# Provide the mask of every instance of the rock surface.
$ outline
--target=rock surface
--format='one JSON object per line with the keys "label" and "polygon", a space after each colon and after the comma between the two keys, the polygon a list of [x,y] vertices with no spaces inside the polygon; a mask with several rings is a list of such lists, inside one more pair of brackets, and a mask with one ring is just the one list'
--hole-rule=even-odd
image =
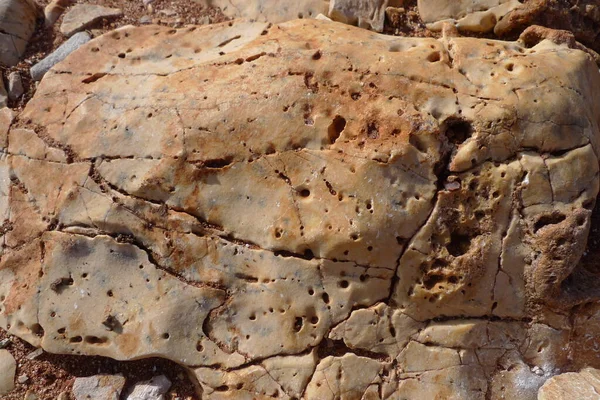
{"label": "rock surface", "polygon": [[385,11],[388,6],[395,6],[401,4],[401,0],[331,0],[328,14],[331,19],[341,22],[380,32],[384,30]]}
{"label": "rock surface", "polygon": [[79,32],[73,36],[52,53],[35,65],[30,70],[32,78],[36,81],[41,80],[46,73],[55,65],[66,58],[70,54],[84,44],[91,40],[91,36],[86,32]]}
{"label": "rock surface", "polygon": [[164,395],[168,390],[172,383],[163,375],[161,375],[151,379],[148,381],[138,383],[132,388],[131,392],[126,395],[125,400],[164,400]]}
{"label": "rock surface", "polygon": [[44,9],[45,26],[48,27],[52,26],[55,23],[65,10],[68,7],[73,4],[74,0],[52,0]]}
{"label": "rock surface", "polygon": [[256,0],[252,1],[244,0],[205,0],[210,7],[219,7],[226,16],[233,18],[243,18],[255,21],[277,23],[287,21],[299,18],[313,18],[320,14],[327,14],[329,6],[329,0],[297,0],[293,1],[283,0]]}
{"label": "rock surface", "polygon": [[521,2],[517,0],[426,0],[418,0],[418,9],[422,20],[426,23],[428,28],[432,30],[441,30],[444,22],[450,22],[456,25],[459,30],[482,33],[494,30],[496,25],[505,15],[522,6]]}
{"label": "rock surface", "polygon": [[119,400],[121,392],[125,384],[125,378],[121,375],[96,375],[94,376],[79,378],[75,379],[73,385],[72,392],[76,400]]}
{"label": "rock surface", "polygon": [[502,36],[515,36],[531,25],[540,25],[550,28],[571,31],[577,40],[595,51],[600,53],[600,5],[597,0],[530,0],[510,12],[495,26],[495,33]]}
{"label": "rock surface", "polygon": [[538,396],[538,400],[568,400],[572,399],[585,400],[596,400],[600,398],[600,370],[591,368],[587,368],[577,373],[565,373],[554,377],[548,380],[541,388]]}
{"label": "rock surface", "polygon": [[17,64],[21,56],[25,50],[28,42],[35,29],[36,19],[39,11],[34,0],[3,0],[0,4],[0,64],[7,66],[12,66]]}
{"label": "rock surface", "polygon": [[204,398],[385,398],[501,399],[507,392],[518,398],[533,398],[546,379],[575,365],[599,366],[600,354],[588,337],[599,331],[598,274],[578,264],[584,249],[598,187],[598,139],[600,74],[587,53],[545,40],[529,48],[518,43],[466,38],[419,39],[387,37],[346,25],[310,20],[278,24],[236,22],[199,28],[126,27],[93,40],[49,72],[17,121],[0,117],[0,138],[6,156],[0,160],[0,209],[4,226],[0,270],[0,326],[49,352],[106,356],[122,360],[153,356],[166,357],[188,367],[197,378]]}
{"label": "rock surface", "polygon": [[0,395],[5,395],[12,391],[15,385],[14,380],[16,369],[16,362],[12,355],[6,350],[0,350]]}
{"label": "rock surface", "polygon": [[117,18],[123,15],[122,11],[116,8],[112,8],[91,4],[77,4],[65,14],[60,28],[60,32],[69,37],[76,33],[85,29],[101,19],[108,19]]}

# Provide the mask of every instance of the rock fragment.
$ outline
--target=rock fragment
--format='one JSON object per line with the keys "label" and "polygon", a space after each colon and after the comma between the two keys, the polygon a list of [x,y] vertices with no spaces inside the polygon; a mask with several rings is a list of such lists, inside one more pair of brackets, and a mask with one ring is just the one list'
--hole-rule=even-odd
{"label": "rock fragment", "polygon": [[568,400],[572,399],[585,400],[597,400],[600,396],[600,370],[591,368],[586,368],[578,372],[574,372],[564,373],[551,378],[541,387],[538,393],[538,400]]}
{"label": "rock fragment", "polygon": [[101,19],[112,19],[117,18],[123,15],[122,9],[112,8],[91,4],[78,4],[71,8],[64,17],[60,29],[61,33],[69,37],[89,27]]}
{"label": "rock fragment", "polygon": [[7,94],[5,86],[4,81],[0,75],[0,109],[7,106],[8,100],[8,94]]}
{"label": "rock fragment", "polygon": [[16,362],[12,355],[6,350],[0,350],[0,395],[5,395],[11,392],[15,388],[14,380],[16,369]]}
{"label": "rock fragment", "polygon": [[206,0],[210,6],[219,7],[226,16],[233,18],[243,18],[255,21],[277,23],[292,20],[298,18],[313,18],[320,14],[327,14],[329,4],[329,0],[297,0],[292,2],[285,0],[258,0],[254,1],[242,0]]}
{"label": "rock fragment", "polygon": [[498,21],[511,11],[522,6],[518,0],[445,0],[441,1],[437,0],[418,0],[418,10],[421,17],[429,29],[438,31],[441,30],[444,22],[453,22],[459,30],[482,33],[492,31],[495,27]]}
{"label": "rock fragment", "polygon": [[328,15],[332,20],[373,30],[379,32],[383,31],[386,7],[393,7],[401,4],[401,0],[331,0],[330,3]]}
{"label": "rock fragment", "polygon": [[3,0],[0,4],[0,64],[7,66],[12,66],[17,64],[25,50],[28,42],[35,29],[36,19],[39,11],[37,5],[34,0]]}
{"label": "rock fragment", "polygon": [[76,400],[118,400],[125,384],[125,378],[121,375],[95,375],[95,376],[76,378],[73,384],[72,392]]}
{"label": "rock fragment", "polygon": [[32,78],[36,81],[41,80],[46,73],[55,65],[66,58],[71,53],[87,42],[91,40],[91,36],[85,32],[79,32],[73,36],[52,53],[32,67],[30,71]]}
{"label": "rock fragment", "polygon": [[24,90],[22,80],[20,73],[15,71],[16,72],[11,72],[8,76],[8,98],[13,101],[17,100],[24,94]]}
{"label": "rock fragment", "polygon": [[131,390],[125,397],[126,400],[164,400],[164,396],[171,386],[171,383],[167,377],[163,375],[154,377],[148,381],[136,383]]}
{"label": "rock fragment", "polygon": [[74,0],[53,0],[44,8],[45,26],[50,28],[58,20],[65,10],[68,7],[73,4]]}

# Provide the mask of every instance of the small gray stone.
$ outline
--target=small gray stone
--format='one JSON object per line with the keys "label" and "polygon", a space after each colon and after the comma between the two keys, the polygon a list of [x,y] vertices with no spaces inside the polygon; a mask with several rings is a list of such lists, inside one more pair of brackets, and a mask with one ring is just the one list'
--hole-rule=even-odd
{"label": "small gray stone", "polygon": [[13,101],[17,100],[23,95],[24,91],[21,76],[18,72],[11,72],[8,77],[8,98]]}
{"label": "small gray stone", "polygon": [[125,383],[125,378],[121,375],[95,375],[95,376],[79,378],[75,379],[72,391],[76,400],[118,400]]}
{"label": "small gray stone", "polygon": [[2,77],[0,76],[0,109],[6,107],[7,105],[8,98],[7,94]]}
{"label": "small gray stone", "polygon": [[149,381],[140,382],[135,385],[126,397],[126,400],[164,400],[164,394],[168,391],[171,386],[171,383],[167,377],[162,375],[151,378]]}
{"label": "small gray stone", "polygon": [[14,378],[16,370],[16,362],[12,355],[6,350],[0,350],[0,395],[4,395],[10,393],[14,388]]}
{"label": "small gray stone", "polygon": [[[6,348],[10,343],[11,342],[9,338],[5,338],[5,339],[0,340],[0,349]],[[0,78],[0,93],[4,86],[2,81]],[[1,97],[1,93],[0,95]]]}
{"label": "small gray stone", "polygon": [[141,17],[139,21],[140,24],[151,24],[152,22],[152,18],[149,16],[145,15]]}
{"label": "small gray stone", "polygon": [[32,360],[38,357],[44,353],[42,352],[44,352],[42,348],[37,348],[37,349],[29,353],[26,357],[28,360]]}
{"label": "small gray stone", "polygon": [[117,18],[123,15],[122,10],[114,8],[110,8],[91,4],[78,4],[68,11],[64,17],[60,29],[61,33],[67,36],[71,36],[76,33],[81,31],[103,18]]}
{"label": "small gray stone", "polygon": [[22,384],[26,383],[29,379],[30,378],[26,375],[24,374],[17,376],[17,382],[21,384]]}
{"label": "small gray stone", "polygon": [[55,65],[66,58],[71,53],[84,44],[91,40],[91,38],[89,34],[85,32],[81,32],[74,35],[57,49],[52,53],[32,67],[30,72],[32,77],[35,81],[41,80],[46,73]]}

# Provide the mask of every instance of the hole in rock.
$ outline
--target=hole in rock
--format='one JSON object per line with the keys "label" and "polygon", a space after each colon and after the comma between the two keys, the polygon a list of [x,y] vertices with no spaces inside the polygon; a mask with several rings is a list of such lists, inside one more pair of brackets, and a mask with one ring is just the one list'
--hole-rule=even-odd
{"label": "hole in rock", "polygon": [[86,336],[85,338],[85,342],[89,344],[103,344],[107,342],[107,340],[106,338],[102,338],[95,336]]}
{"label": "hole in rock", "polygon": [[296,332],[300,332],[303,326],[303,318],[301,317],[297,317],[295,318],[294,327],[294,331]]}
{"label": "hole in rock", "polygon": [[217,169],[226,167],[232,163],[233,159],[232,157],[225,157],[223,158],[213,159],[204,161],[203,160],[202,165],[207,168]]}
{"label": "hole in rock", "polygon": [[450,143],[457,145],[461,144],[465,141],[471,136],[473,132],[473,128],[471,123],[463,119],[459,118],[452,117],[447,119],[445,122],[446,131],[445,129],[445,135]]}
{"label": "hole in rock", "polygon": [[454,257],[458,257],[468,252],[471,245],[471,236],[462,234],[457,232],[452,232],[450,239],[450,243],[446,247],[449,253]]}
{"label": "hole in rock", "polygon": [[338,115],[334,117],[332,122],[328,128],[328,137],[330,144],[334,144],[344,130],[346,126],[346,119]]}
{"label": "hole in rock", "polygon": [[437,284],[444,281],[444,276],[439,274],[434,274],[425,276],[423,281],[423,285],[426,289],[430,290]]}
{"label": "hole in rock", "polygon": [[44,336],[45,331],[41,325],[37,323],[36,323],[32,325],[30,329],[31,329],[32,333],[37,336],[40,337]]}
{"label": "hole in rock", "polygon": [[536,232],[540,229],[546,226],[551,225],[559,224],[566,219],[565,215],[561,213],[556,212],[551,214],[543,215],[538,219],[534,225],[534,232]]}
{"label": "hole in rock", "polygon": [[299,191],[299,194],[300,196],[305,198],[309,197],[311,193],[309,189],[303,189]]}
{"label": "hole in rock", "polygon": [[431,62],[436,62],[441,60],[441,57],[440,52],[432,52],[434,53],[429,54],[427,58],[428,61]]}
{"label": "hole in rock", "polygon": [[70,343],[81,343],[83,340],[84,339],[80,336],[74,336],[76,337],[71,337],[69,340]]}

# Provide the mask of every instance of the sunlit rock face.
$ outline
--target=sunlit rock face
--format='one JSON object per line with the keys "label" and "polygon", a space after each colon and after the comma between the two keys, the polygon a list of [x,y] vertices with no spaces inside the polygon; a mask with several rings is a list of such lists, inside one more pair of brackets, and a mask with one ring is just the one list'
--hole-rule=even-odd
{"label": "sunlit rock face", "polygon": [[573,351],[590,347],[584,338],[598,330],[597,294],[598,276],[578,264],[585,246],[598,185],[598,139],[600,74],[586,53],[544,41],[529,49],[517,43],[467,38],[421,39],[388,37],[341,24],[302,19],[280,25],[234,22],[200,28],[126,27],[91,41],[50,71],[19,118],[0,112],[2,249],[0,264],[0,327],[50,352],[104,356],[125,360],[158,355],[187,366],[198,379],[203,398],[457,398],[534,398],[546,378],[570,368],[600,365],[598,351]]}

